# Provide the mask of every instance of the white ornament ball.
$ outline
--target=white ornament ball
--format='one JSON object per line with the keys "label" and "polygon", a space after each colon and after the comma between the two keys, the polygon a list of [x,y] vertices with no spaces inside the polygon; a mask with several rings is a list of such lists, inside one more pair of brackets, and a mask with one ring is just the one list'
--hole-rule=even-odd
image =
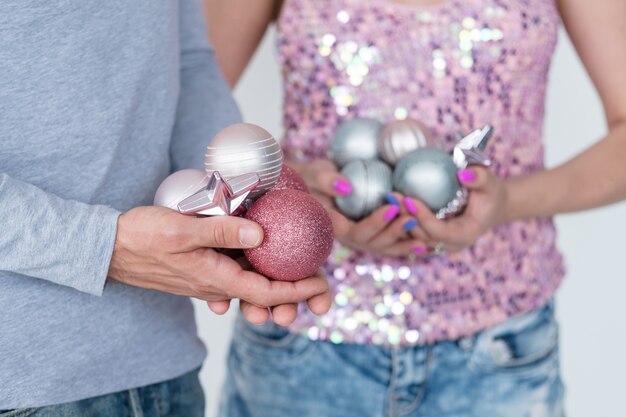
{"label": "white ornament ball", "polygon": [[369,160],[378,159],[378,137],[383,125],[379,122],[373,119],[365,118],[355,118],[341,124],[336,131],[331,146],[331,158],[340,168],[353,161],[358,160]]}
{"label": "white ornament ball", "polygon": [[207,147],[205,155],[205,169],[208,174],[216,170],[226,179],[240,175],[256,172],[260,177],[260,182],[256,189],[250,193],[250,198],[257,198],[273,187],[280,176],[283,162],[283,155],[280,145],[270,133],[257,125],[246,123],[242,123],[229,126],[218,133],[211,141]]}

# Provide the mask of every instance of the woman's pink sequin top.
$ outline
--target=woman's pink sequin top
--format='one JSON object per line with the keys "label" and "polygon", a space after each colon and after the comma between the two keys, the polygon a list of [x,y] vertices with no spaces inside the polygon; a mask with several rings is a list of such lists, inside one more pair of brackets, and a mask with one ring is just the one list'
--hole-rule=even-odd
{"label": "woman's pink sequin top", "polygon": [[[444,148],[451,149],[459,132],[467,132],[488,123],[496,130],[486,150],[496,174],[504,178],[526,174],[543,168],[542,130],[547,76],[557,37],[559,17],[553,0],[445,0],[434,6],[404,5],[387,0],[286,0],[279,21],[278,51],[284,78],[284,149],[288,159],[303,161],[326,157],[333,133],[342,121],[358,116],[375,118],[383,122],[408,117],[417,119],[429,126]],[[387,257],[354,251],[337,244],[325,268],[336,298],[331,312],[320,319],[303,310],[292,330],[306,333],[311,338],[334,342],[409,345],[458,339],[548,302],[559,285],[564,272],[561,257],[555,246],[555,231],[551,218],[515,222],[493,229],[462,253],[420,259]]]}

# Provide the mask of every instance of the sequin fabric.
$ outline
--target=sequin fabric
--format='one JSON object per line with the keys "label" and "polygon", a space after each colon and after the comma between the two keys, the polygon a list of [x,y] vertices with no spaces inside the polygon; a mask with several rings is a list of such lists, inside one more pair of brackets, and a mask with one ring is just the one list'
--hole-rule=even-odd
{"label": "sequin fabric", "polygon": [[[547,76],[556,41],[559,19],[554,0],[472,0],[443,2],[433,6],[411,6],[384,0],[286,0],[279,22],[278,50],[284,78],[284,150],[288,159],[303,161],[326,157],[333,133],[341,122],[357,116],[375,118],[383,122],[410,117],[429,125],[442,148],[451,149],[460,131],[466,133],[489,122],[496,130],[486,150],[496,174],[504,178],[526,174],[543,168],[542,130]],[[551,298],[564,273],[561,257],[555,245],[555,231],[551,218],[512,222],[484,234],[471,248],[455,255],[442,255],[420,260],[413,258],[393,258],[350,250],[337,243],[325,268],[336,298],[331,312],[320,319],[303,310],[292,330],[335,343],[365,343],[395,345],[426,344],[462,338],[517,314],[537,308]]]}

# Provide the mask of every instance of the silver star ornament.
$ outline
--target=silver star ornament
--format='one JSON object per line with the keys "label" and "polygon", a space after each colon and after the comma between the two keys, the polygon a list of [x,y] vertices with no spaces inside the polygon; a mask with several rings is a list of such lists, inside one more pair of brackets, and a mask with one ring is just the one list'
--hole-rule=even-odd
{"label": "silver star ornament", "polygon": [[475,130],[467,135],[459,139],[459,140],[452,152],[452,157],[454,162],[458,169],[463,169],[470,165],[476,165],[491,166],[491,161],[484,155],[483,151],[487,143],[493,132],[493,128],[489,125],[485,125],[483,128]]}
{"label": "silver star ornament", "polygon": [[229,180],[224,179],[218,171],[214,171],[210,176],[208,184],[205,188],[181,201],[178,205],[178,209],[180,213],[188,215],[195,215],[216,216],[231,215],[237,211],[248,196],[260,183],[260,176],[256,173],[249,173],[230,178]]}

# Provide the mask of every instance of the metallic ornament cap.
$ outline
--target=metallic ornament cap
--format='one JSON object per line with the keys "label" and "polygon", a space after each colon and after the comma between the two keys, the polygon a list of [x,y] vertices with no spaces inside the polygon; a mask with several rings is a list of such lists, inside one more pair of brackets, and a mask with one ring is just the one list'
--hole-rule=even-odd
{"label": "metallic ornament cap", "polygon": [[251,173],[240,175],[225,181],[219,172],[214,171],[211,175],[207,186],[202,190],[192,195],[181,201],[178,205],[178,209],[180,213],[188,215],[195,215],[199,214],[208,216],[229,215],[233,214],[242,204],[251,191],[255,189],[260,182],[260,176],[256,173]]}
{"label": "metallic ornament cap", "polygon": [[458,169],[463,169],[470,165],[477,165],[490,166],[491,162],[483,153],[485,147],[493,132],[493,128],[489,125],[485,125],[483,128],[475,130],[459,140],[452,152],[452,157],[454,162]]}

